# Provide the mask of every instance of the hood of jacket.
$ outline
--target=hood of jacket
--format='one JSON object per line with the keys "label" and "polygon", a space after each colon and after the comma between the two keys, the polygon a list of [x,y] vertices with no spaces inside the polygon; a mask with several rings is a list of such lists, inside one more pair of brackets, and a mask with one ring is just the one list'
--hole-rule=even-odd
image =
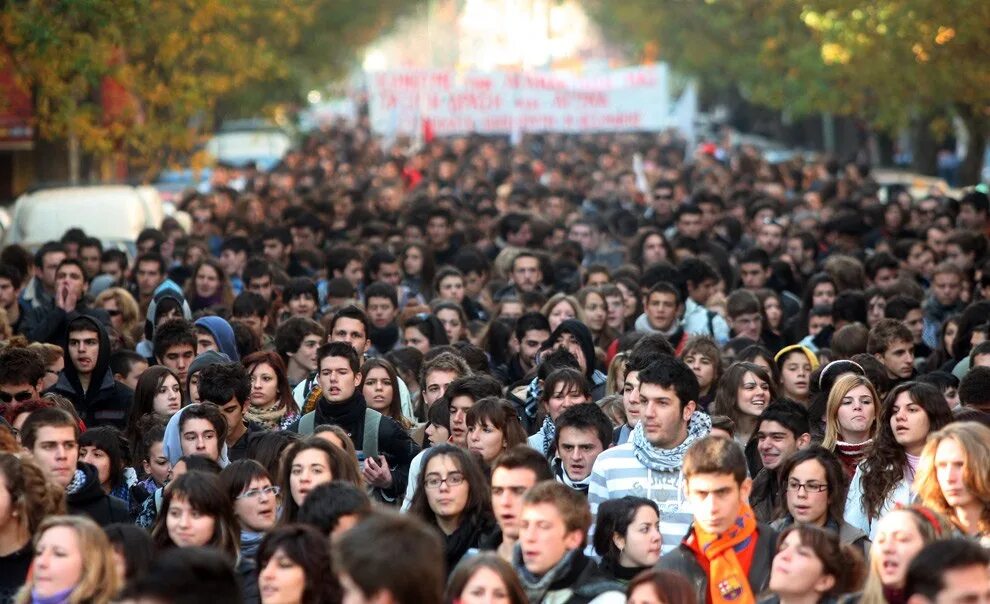
{"label": "hood of jacket", "polygon": [[[109,367],[110,347],[109,335],[106,327],[98,318],[86,311],[81,313],[71,312],[67,318],[67,325],[78,319],[86,320],[98,335],[99,343],[99,350],[87,391],[83,392],[77,369],[72,361],[68,346],[64,346],[64,368],[53,389],[81,393],[87,398],[93,393],[113,384],[113,377]],[[65,335],[67,341],[68,331]]]}
{"label": "hood of jacket", "polygon": [[217,316],[206,316],[195,321],[194,325],[198,327],[203,327],[211,333],[221,352],[225,354],[234,362],[240,362],[240,357],[236,345],[236,341],[234,333],[230,323],[221,317]]}
{"label": "hood of jacket", "polygon": [[[183,414],[188,407],[184,407],[171,416],[166,426],[162,444],[164,456],[168,458],[171,465],[174,466],[183,456],[181,445],[181,418]],[[222,469],[229,465],[228,448],[226,443],[221,441],[218,463]]]}
{"label": "hood of jacket", "polygon": [[232,359],[228,357],[225,353],[211,350],[202,353],[194,358],[187,371],[187,381],[185,385],[186,392],[189,392],[191,380],[194,375],[208,366],[216,364],[224,364],[231,363]]}
{"label": "hood of jacket", "polygon": [[187,320],[192,320],[192,311],[181,290],[172,280],[166,280],[156,289],[147,309],[144,331],[145,338],[149,341],[153,340],[158,317],[157,317],[159,305],[164,299],[169,298],[177,301],[182,309],[183,317]]}
{"label": "hood of jacket", "polygon": [[586,365],[585,374],[590,381],[595,371],[596,357],[592,334],[589,328],[583,323],[575,319],[568,319],[559,324],[557,328],[552,333],[548,341],[548,348],[554,346],[563,334],[569,334],[577,340],[584,356]]}

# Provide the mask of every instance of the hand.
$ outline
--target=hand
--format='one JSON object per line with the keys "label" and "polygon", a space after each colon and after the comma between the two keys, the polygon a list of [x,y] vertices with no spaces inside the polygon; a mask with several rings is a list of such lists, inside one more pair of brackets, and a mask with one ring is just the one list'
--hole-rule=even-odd
{"label": "hand", "polygon": [[56,306],[66,312],[71,312],[75,310],[78,299],[78,296],[71,292],[67,284],[66,284],[56,292]]}
{"label": "hand", "polygon": [[363,477],[367,484],[373,487],[385,489],[392,486],[393,481],[389,466],[384,456],[380,456],[377,458],[369,457],[365,459],[363,473]]}

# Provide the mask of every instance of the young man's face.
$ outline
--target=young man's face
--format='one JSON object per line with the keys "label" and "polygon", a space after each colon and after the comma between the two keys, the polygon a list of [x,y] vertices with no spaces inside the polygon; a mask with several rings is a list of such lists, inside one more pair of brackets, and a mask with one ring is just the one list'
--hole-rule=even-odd
{"label": "young man's face", "polygon": [[234,316],[231,323],[239,323],[245,326],[261,341],[263,341],[268,322],[268,316],[260,316],[253,314],[247,314],[249,315]]}
{"label": "young man's face", "polygon": [[197,338],[196,355],[202,354],[208,351],[219,351],[219,347],[213,335],[205,329],[197,330]]}
{"label": "young man's face", "polygon": [[689,401],[683,405],[673,386],[666,388],[659,384],[647,383],[639,383],[640,422],[643,426],[646,438],[652,445],[665,449],[670,449],[683,442],[687,435],[687,424],[696,407],[696,401]]}
{"label": "young man's face", "polygon": [[422,385],[424,394],[424,399],[428,407],[438,400],[444,395],[449,384],[460,376],[454,371],[436,369],[429,372],[424,378],[425,384]]}
{"label": "young man's face", "polygon": [[511,278],[517,289],[523,292],[527,292],[534,291],[539,285],[542,280],[542,272],[537,258],[527,256],[525,257],[517,258],[513,264],[512,269]]}
{"label": "young man's face", "polygon": [[430,244],[436,248],[444,248],[449,242],[451,231],[450,223],[443,217],[436,216],[429,219],[427,225],[427,237]]}
{"label": "young man's face", "polygon": [[195,351],[192,345],[185,343],[174,345],[168,348],[158,360],[160,364],[172,370],[178,376],[180,384],[184,384],[186,380],[189,367],[195,357]]}
{"label": "young man's face", "polygon": [[813,336],[817,335],[826,327],[832,325],[832,317],[828,315],[824,316],[813,315],[809,317],[808,328],[808,333]]}
{"label": "young man's face", "polygon": [[218,461],[220,449],[219,435],[211,421],[201,418],[190,418],[183,420],[180,427],[181,435],[181,445],[182,455],[202,455]]}
{"label": "young man's face", "polygon": [[287,305],[291,314],[298,317],[313,318],[318,306],[317,302],[313,297],[308,294],[299,294],[287,301]]}
{"label": "young man's face", "polygon": [[464,275],[464,286],[466,294],[472,298],[476,298],[480,296],[488,280],[488,276],[487,273],[480,273],[476,271],[471,271]]}
{"label": "young man's face", "polygon": [[78,373],[84,375],[89,375],[94,371],[100,352],[100,344],[99,335],[96,331],[90,330],[83,330],[79,331],[69,332],[67,345],[68,344],[70,360]]}
{"label": "young man's face", "polygon": [[276,238],[272,239],[265,239],[263,242],[263,257],[270,262],[281,265],[285,264],[291,251],[291,245],[283,245],[279,239]]}
{"label": "young man's face", "polygon": [[140,377],[148,368],[148,363],[144,361],[133,361],[130,367],[130,371],[125,375],[115,374],[115,379],[119,382],[134,390],[136,387],[137,382]]}
{"label": "young man's face", "polygon": [[235,431],[235,427],[243,425],[244,410],[245,406],[238,402],[236,398],[232,398],[224,404],[220,406],[220,410],[227,422],[229,432]]}
{"label": "young man's face", "polygon": [[923,311],[919,308],[910,310],[902,321],[907,328],[911,331],[913,339],[913,343],[917,345],[921,343],[922,339],[924,324],[924,320]]}
{"label": "young man's face", "polygon": [[42,259],[42,265],[40,273],[40,278],[44,286],[48,289],[54,289],[56,278],[56,274],[59,264],[67,258],[66,253],[59,251],[45,253]]}
{"label": "young man's face", "polygon": [[17,299],[20,293],[20,289],[14,287],[13,282],[9,279],[4,277],[0,277],[0,307],[7,309],[13,308],[13,305],[17,303]]}
{"label": "young man's face", "polygon": [[396,287],[400,285],[402,277],[400,266],[398,261],[394,262],[388,263],[382,263],[379,265],[378,272],[375,276],[374,280],[384,282]]}
{"label": "young man's face", "polygon": [[289,353],[289,359],[307,371],[315,371],[317,367],[317,352],[322,340],[319,335],[315,334],[307,334],[303,339],[298,349],[293,353]]}
{"label": "young man's face", "polygon": [[937,273],[933,278],[931,289],[933,296],[939,304],[950,306],[957,304],[960,298],[962,290],[962,281],[959,275],[954,273]]}
{"label": "young man's face", "polygon": [[519,343],[520,349],[519,355],[522,367],[527,371],[535,366],[536,362],[536,356],[541,348],[550,337],[550,332],[546,330],[527,330],[524,334],[522,339]]}
{"label": "young man's face", "polygon": [[247,253],[243,251],[238,251],[227,249],[222,251],[219,260],[222,267],[228,276],[236,275],[240,275],[247,260]]}
{"label": "young man's face", "polygon": [[44,379],[40,379],[36,384],[31,384],[27,382],[3,384],[0,384],[0,400],[4,403],[8,403],[16,401],[23,401],[40,398],[40,391],[43,390]]}
{"label": "young man's face", "polygon": [[466,446],[467,442],[467,433],[466,414],[473,406],[476,400],[466,395],[454,396],[450,403],[449,407],[450,423],[450,440],[455,444],[462,446]]}
{"label": "young man's face", "polygon": [[[919,604],[930,602],[934,604],[960,604],[979,603],[984,604],[990,601],[990,569],[983,565],[975,564],[967,567],[945,570],[942,576],[942,582],[943,588],[937,593],[934,601],[924,599],[918,600]],[[915,599],[908,600],[913,604]]]}
{"label": "young man's face", "polygon": [[510,468],[498,467],[493,471],[491,482],[492,508],[504,538],[515,540],[519,538],[520,523],[523,506],[523,495],[536,484],[537,478],[534,472],[527,468]]}
{"label": "young man's face", "polygon": [[559,430],[557,450],[569,478],[573,481],[582,481],[590,475],[594,463],[598,456],[605,448],[594,429],[581,429],[574,427],[566,427]]}
{"label": "young man's face", "polygon": [[79,259],[83,264],[85,272],[90,279],[99,274],[101,262],[101,253],[98,247],[92,246],[87,246],[80,248]]}
{"label": "young man's face", "polygon": [[702,305],[706,304],[713,293],[717,284],[715,280],[710,279],[706,279],[696,286],[693,282],[688,282],[687,287],[689,297],[695,302]]}
{"label": "young man's face", "polygon": [[889,377],[896,380],[908,378],[913,374],[914,352],[914,346],[912,342],[901,340],[895,340],[889,344],[885,352],[875,355],[884,365],[887,371]]}
{"label": "young man's face", "polygon": [[762,315],[757,312],[755,313],[742,314],[728,320],[730,328],[735,332],[736,336],[748,338],[759,342],[762,330]]}
{"label": "young man's face", "polygon": [[669,331],[676,321],[679,309],[676,296],[667,292],[652,292],[648,296],[644,303],[648,321],[653,328],[662,331]]}
{"label": "young man's face", "polygon": [[83,296],[88,288],[84,273],[79,267],[73,264],[67,264],[57,269],[55,282],[56,284],[56,291],[60,291],[64,288],[73,294],[78,298]]}
{"label": "young man's face", "polygon": [[267,302],[270,303],[273,296],[273,287],[271,275],[261,275],[250,279],[246,285],[247,290],[260,296]]}
{"label": "young man's face", "polygon": [[699,238],[702,232],[702,216],[699,214],[684,214],[677,219],[676,226],[678,233],[689,239],[695,239]]}
{"label": "young man's face", "polygon": [[777,468],[785,458],[807,445],[811,437],[806,433],[796,437],[792,431],[778,422],[765,420],[759,424],[756,437],[757,441],[757,449],[764,467],[772,470]]}
{"label": "young man's face", "polygon": [[898,280],[898,270],[894,268],[880,268],[877,272],[874,278],[874,284],[875,286],[883,289],[891,286]]}
{"label": "young man's face", "polygon": [[731,527],[738,515],[740,508],[748,499],[751,488],[751,480],[747,477],[740,486],[731,474],[695,474],[686,481],[686,494],[693,507],[694,521],[705,531],[715,534],[722,534]]}
{"label": "young man's face", "polygon": [[160,269],[160,264],[156,261],[145,260],[138,263],[135,272],[135,278],[137,283],[139,294],[143,296],[150,296],[158,285],[162,283],[163,279],[163,275]]}
{"label": "young man's face", "polygon": [[34,446],[30,451],[48,477],[64,489],[73,479],[76,469],[79,453],[77,440],[74,427],[68,426],[42,426],[37,431]]}
{"label": "young man's face", "polygon": [[537,576],[542,576],[559,563],[568,552],[580,547],[584,536],[581,530],[568,531],[563,518],[556,506],[550,503],[523,505],[521,518],[519,538],[524,565],[529,572]]}
{"label": "young man's face", "polygon": [[332,356],[324,357],[320,363],[318,381],[325,399],[333,404],[347,401],[353,396],[355,391],[360,385],[362,377],[359,372],[354,372],[349,363],[348,359],[344,357]]}
{"label": "young man's face", "polygon": [[765,269],[758,263],[742,263],[740,266],[740,275],[743,288],[753,290],[763,288],[770,276],[770,268]]}
{"label": "young man's face", "polygon": [[367,310],[368,316],[371,322],[375,327],[380,329],[386,327],[394,321],[397,314],[397,309],[390,298],[372,297],[367,300]]}
{"label": "young man's face", "polygon": [[359,356],[363,356],[367,349],[369,343],[364,324],[360,320],[346,317],[339,317],[333,325],[330,337],[330,342],[347,342],[358,352]]}

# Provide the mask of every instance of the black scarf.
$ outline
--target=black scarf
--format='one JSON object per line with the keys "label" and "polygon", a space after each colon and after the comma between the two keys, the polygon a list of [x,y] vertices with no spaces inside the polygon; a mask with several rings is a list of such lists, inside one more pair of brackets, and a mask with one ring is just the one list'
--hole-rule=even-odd
{"label": "black scarf", "polygon": [[368,336],[372,344],[379,354],[384,354],[390,351],[394,348],[400,337],[400,332],[398,327],[395,323],[391,323],[383,328],[377,328],[372,325],[370,327]]}
{"label": "black scarf", "polygon": [[361,429],[363,430],[365,412],[367,408],[366,403],[359,390],[347,401],[336,403],[328,402],[325,397],[321,397],[316,408],[316,425],[330,424],[339,426],[344,429],[354,441],[354,435]]}

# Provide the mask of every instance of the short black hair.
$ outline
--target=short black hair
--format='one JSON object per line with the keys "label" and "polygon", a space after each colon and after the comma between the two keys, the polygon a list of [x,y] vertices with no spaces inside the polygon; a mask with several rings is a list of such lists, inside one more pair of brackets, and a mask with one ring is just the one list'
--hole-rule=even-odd
{"label": "short black hair", "polygon": [[372,297],[388,299],[397,310],[398,308],[398,296],[396,288],[391,284],[380,281],[376,281],[367,286],[364,292],[366,303],[370,303]]}
{"label": "short black hair", "polygon": [[452,381],[447,387],[444,397],[448,402],[459,396],[466,396],[475,401],[488,397],[502,397],[502,385],[496,380],[489,375],[481,374],[473,374],[460,377]]}
{"label": "short black hair", "polygon": [[335,312],[332,318],[328,324],[330,331],[327,336],[332,338],[332,332],[335,327],[338,320],[342,318],[347,318],[356,320],[361,322],[364,328],[366,338],[371,330],[371,324],[365,311],[354,305],[348,305]]}
{"label": "short black hair", "polygon": [[26,348],[14,347],[8,347],[0,352],[0,385],[13,385],[27,383],[33,386],[45,377],[46,370],[44,361],[40,355],[34,351]]}
{"label": "short black hair", "polygon": [[539,312],[527,312],[522,315],[516,320],[514,328],[514,333],[517,339],[521,341],[525,336],[528,331],[539,330],[550,332],[550,325],[546,316]]}
{"label": "short black hair", "polygon": [[234,299],[232,306],[232,317],[255,317],[262,318],[268,315],[268,305],[264,299],[258,294],[248,291],[244,291]]}
{"label": "short black hair", "polygon": [[287,303],[296,298],[304,296],[310,296],[314,302],[319,303],[319,294],[316,284],[310,279],[306,277],[298,277],[290,280],[288,284],[283,288],[282,297],[283,301]]}
{"label": "short black hair", "polygon": [[757,432],[763,421],[770,421],[777,422],[791,432],[796,439],[804,434],[810,434],[810,422],[808,410],[801,405],[787,398],[778,398],[761,413],[756,422]]}
{"label": "short black hair", "polygon": [[700,388],[697,378],[688,365],[679,359],[668,356],[661,356],[641,371],[638,376],[641,387],[645,384],[655,384],[667,389],[673,388],[679,399],[682,410],[690,401],[698,402]]}
{"label": "short black hair", "polygon": [[214,548],[169,548],[164,550],[154,559],[148,572],[127,584],[119,598],[126,600],[146,600],[169,604],[242,604],[240,587],[232,565],[223,553]]}
{"label": "short black hair", "polygon": [[325,329],[317,321],[303,317],[291,317],[278,326],[275,333],[274,344],[277,352],[288,364],[288,354],[294,353],[298,350],[307,335],[318,335],[321,339],[325,337]]}
{"label": "short black hair", "polygon": [[878,272],[883,269],[887,269],[898,270],[899,266],[899,261],[895,256],[887,252],[878,252],[866,259],[864,263],[865,273],[871,281],[875,279]]}
{"label": "short black hair", "polygon": [[720,278],[716,269],[708,262],[700,258],[694,257],[684,258],[679,264],[678,271],[681,286],[686,294],[686,287],[689,282],[695,287],[708,280],[717,282]]}
{"label": "short black hair", "polygon": [[941,392],[951,388],[958,389],[960,386],[960,379],[953,374],[945,371],[938,370],[923,374],[917,377],[917,381],[930,384],[935,387]]}
{"label": "short black hair", "polygon": [[128,259],[126,253],[121,250],[115,249],[109,249],[103,251],[101,255],[101,264],[113,262],[117,264],[123,273],[128,267]]}
{"label": "short black hair", "polygon": [[988,340],[978,344],[971,349],[970,354],[970,358],[975,359],[976,356],[990,354],[990,340]]}
{"label": "short black hair", "polygon": [[329,535],[336,527],[341,517],[349,515],[356,515],[362,518],[368,515],[372,512],[371,502],[366,492],[350,482],[336,480],[329,483],[319,485],[308,493],[298,513],[297,522],[312,526],[324,535]]}
{"label": "short black hair", "polygon": [[166,321],[156,328],[153,340],[153,353],[157,359],[161,359],[170,348],[181,345],[190,345],[195,352],[197,343],[196,329],[192,322],[182,318],[174,318]]}
{"label": "short black hair", "polygon": [[54,253],[65,253],[65,247],[61,242],[53,241],[48,241],[41,246],[35,253],[34,258],[34,263],[37,268],[43,268],[44,257],[49,254]]}
{"label": "short black hair", "polygon": [[142,263],[153,262],[158,265],[158,272],[164,275],[167,271],[167,263],[163,256],[159,252],[151,251],[139,255],[135,261],[134,265],[135,269]]}
{"label": "short black hair", "polygon": [[[135,363],[142,362],[147,362],[144,356],[132,350],[126,349],[120,349],[111,353],[109,358],[110,368],[112,373],[127,376],[131,371]],[[0,366],[2,366],[2,361],[0,361]]]}
{"label": "short black hair", "polygon": [[223,241],[220,248],[220,252],[229,250],[238,253],[242,252],[246,254],[250,254],[251,250],[250,244],[247,238],[243,236],[232,236]]}
{"label": "short black hair", "polygon": [[758,264],[764,269],[769,269],[771,261],[769,254],[764,250],[762,248],[754,247],[741,254],[738,261],[739,266],[746,264]]}
{"label": "short black hair", "polygon": [[285,227],[271,227],[264,230],[260,238],[262,242],[275,239],[279,241],[284,246],[292,245],[293,241],[291,233],[289,229]]}
{"label": "short black hair", "polygon": [[609,448],[612,438],[613,424],[605,413],[594,403],[585,403],[572,406],[564,410],[558,417],[555,423],[556,431],[554,449],[561,433],[564,428],[574,428],[580,430],[593,430],[601,443],[603,449]]}
{"label": "short black hair", "polygon": [[863,291],[859,290],[848,290],[839,292],[834,299],[832,305],[832,317],[834,322],[861,323],[866,324],[868,316],[868,301]]}
{"label": "short black hair", "polygon": [[363,263],[361,255],[359,251],[353,247],[341,245],[331,249],[328,255],[327,266],[327,278],[331,278],[335,276],[333,272],[338,271],[343,272],[349,263],[355,261],[361,263],[363,269]]}
{"label": "short black hair", "polygon": [[890,318],[903,321],[909,312],[922,309],[919,301],[907,295],[899,294],[887,299],[884,314],[885,318]]}
{"label": "short black hair", "polygon": [[205,402],[201,403],[194,403],[182,409],[182,414],[179,421],[179,431],[181,436],[182,427],[189,421],[193,419],[202,419],[210,422],[216,432],[218,441],[221,447],[226,437],[228,430],[227,422],[218,405],[211,402]]}
{"label": "short black hair", "polygon": [[242,273],[242,279],[245,285],[249,285],[252,280],[266,276],[274,279],[274,271],[268,261],[262,258],[251,258],[246,263]]}
{"label": "short black hair", "polygon": [[973,567],[986,568],[990,562],[990,554],[977,542],[958,537],[943,539],[938,539],[926,545],[910,562],[907,573],[904,593],[906,597],[921,595],[934,602],[939,594],[945,587],[944,577],[947,571]]}
{"label": "short black hair", "polygon": [[199,396],[201,401],[214,403],[220,406],[226,405],[233,397],[242,405],[248,401],[251,389],[250,377],[242,364],[238,363],[215,363],[208,365],[199,372]]}
{"label": "short black hair", "polygon": [[537,368],[537,377],[544,381],[552,372],[565,368],[580,370],[580,365],[575,355],[562,347],[553,349],[541,356],[541,360]]}
{"label": "short black hair", "polygon": [[324,344],[317,350],[317,364],[318,372],[324,359],[330,357],[342,357],[348,360],[349,366],[354,373],[359,373],[360,369],[360,359],[358,353],[350,343],[338,341]]}
{"label": "short black hair", "polygon": [[660,356],[664,356],[673,358],[675,355],[675,350],[666,337],[658,333],[650,333],[640,338],[635,344],[631,350],[627,364],[627,371],[641,371],[645,369]]}
{"label": "short black hair", "polygon": [[10,281],[14,289],[18,289],[22,286],[23,280],[23,276],[20,270],[11,264],[0,264],[0,278],[4,278]]}

